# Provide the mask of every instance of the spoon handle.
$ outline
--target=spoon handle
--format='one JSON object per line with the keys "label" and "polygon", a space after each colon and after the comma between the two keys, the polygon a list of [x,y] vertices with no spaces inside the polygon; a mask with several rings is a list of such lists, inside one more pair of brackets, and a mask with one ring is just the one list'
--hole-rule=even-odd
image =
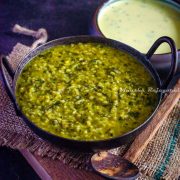
{"label": "spoon handle", "polygon": [[174,88],[165,99],[160,106],[158,111],[157,112],[154,116],[152,120],[148,125],[135,139],[128,150],[123,157],[131,162],[135,162],[136,160],[152,139],[155,135],[158,130],[166,120],[168,116],[174,107],[178,102],[180,98],[180,79],[179,79]]}

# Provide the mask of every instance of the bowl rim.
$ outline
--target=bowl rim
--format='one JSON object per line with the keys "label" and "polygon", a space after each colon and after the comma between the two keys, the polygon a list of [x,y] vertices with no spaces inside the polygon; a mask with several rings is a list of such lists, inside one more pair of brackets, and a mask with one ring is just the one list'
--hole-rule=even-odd
{"label": "bowl rim", "polygon": [[[102,32],[99,26],[98,21],[98,17],[103,7],[106,6],[107,3],[108,5],[116,2],[117,1],[121,1],[119,0],[104,0],[97,8],[93,16],[92,24],[93,28],[93,30],[94,30],[101,36],[107,38]],[[160,3],[169,4],[173,6],[178,6],[176,7],[180,8],[180,2],[166,0],[162,1],[164,2],[160,1],[159,1]],[[159,53],[152,55],[155,56],[170,55],[171,53],[172,52],[168,52],[166,53]],[[180,48],[176,50],[178,51],[179,54],[180,52]],[[145,54],[144,52],[143,54]]]}

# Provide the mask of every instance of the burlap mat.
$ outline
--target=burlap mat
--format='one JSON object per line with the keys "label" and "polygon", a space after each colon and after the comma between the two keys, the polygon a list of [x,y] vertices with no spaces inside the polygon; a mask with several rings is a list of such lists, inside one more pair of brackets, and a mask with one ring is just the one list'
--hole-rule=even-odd
{"label": "burlap mat", "polygon": [[[2,78],[0,77],[1,81],[0,82],[0,145],[10,147],[14,149],[26,149],[41,156],[47,156],[53,159],[57,158],[74,167],[78,168],[82,168],[89,169],[89,159],[91,154],[80,153],[74,152],[70,150],[63,147],[58,147],[50,143],[43,140],[33,133],[24,123],[21,118],[17,117],[14,110],[11,102],[6,92],[2,82]],[[136,162],[142,173],[140,179],[177,179],[180,175],[180,103],[178,103],[171,114],[163,125],[159,130],[154,139],[149,144],[143,152]],[[24,45],[18,43],[14,48],[12,52],[9,56],[9,59],[14,69],[15,69],[18,63],[30,50],[30,48]],[[123,146],[116,149],[111,150],[111,152],[121,155],[125,150],[127,146]]]}

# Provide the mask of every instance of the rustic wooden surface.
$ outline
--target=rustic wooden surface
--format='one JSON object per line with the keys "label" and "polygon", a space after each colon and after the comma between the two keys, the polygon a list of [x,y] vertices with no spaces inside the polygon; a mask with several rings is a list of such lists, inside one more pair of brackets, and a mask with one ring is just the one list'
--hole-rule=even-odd
{"label": "rustic wooden surface", "polygon": [[88,171],[71,168],[67,165],[66,165],[62,162],[58,160],[53,160],[49,158],[43,158],[39,156],[35,155],[33,155],[29,152],[26,150],[20,150],[21,153],[26,159],[36,172],[39,176],[41,179],[46,180],[52,180],[50,179],[57,180],[103,180],[103,178],[98,175],[95,174],[97,173],[92,172],[88,172]]}

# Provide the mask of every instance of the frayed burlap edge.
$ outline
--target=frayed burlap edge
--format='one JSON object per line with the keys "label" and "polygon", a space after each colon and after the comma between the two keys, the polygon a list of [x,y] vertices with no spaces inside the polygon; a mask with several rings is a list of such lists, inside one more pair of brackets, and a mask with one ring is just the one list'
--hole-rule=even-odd
{"label": "frayed burlap edge", "polygon": [[164,124],[162,126],[158,131],[156,135],[153,139],[144,150],[138,158],[135,163],[139,168],[143,176],[138,179],[142,180],[146,178],[154,177],[154,179],[158,179],[175,180],[180,176],[180,101],[179,101],[172,111],[172,112],[168,117]]}

